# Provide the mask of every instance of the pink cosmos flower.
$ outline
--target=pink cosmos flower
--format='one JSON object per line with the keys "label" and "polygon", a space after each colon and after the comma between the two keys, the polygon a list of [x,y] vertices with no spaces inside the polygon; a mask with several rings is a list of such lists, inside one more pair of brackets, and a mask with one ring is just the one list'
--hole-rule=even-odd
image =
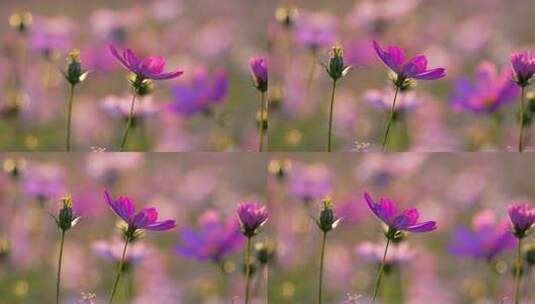
{"label": "pink cosmos flower", "polygon": [[535,208],[531,208],[527,203],[510,204],[507,209],[511,223],[512,223],[514,235],[518,238],[523,238],[526,234],[529,229],[535,224]]}
{"label": "pink cosmos flower", "polygon": [[123,49],[122,56],[112,44],[109,48],[112,55],[128,70],[135,74],[140,79],[165,80],[176,78],[183,74],[183,70],[176,70],[172,72],[163,72],[166,63],[164,58],[157,56],[151,56],[141,59],[138,58],[131,49],[127,48]]}
{"label": "pink cosmos flower", "polygon": [[419,213],[417,209],[413,208],[406,209],[398,213],[395,203],[390,198],[380,198],[378,203],[375,202],[368,193],[364,193],[364,198],[370,209],[380,220],[388,226],[390,232],[394,233],[400,231],[417,232],[415,233],[434,231],[437,227],[435,221],[418,222],[419,217]]}
{"label": "pink cosmos flower", "polygon": [[511,63],[514,75],[514,79],[518,85],[523,87],[528,85],[535,74],[535,57],[528,51],[524,52],[513,53],[511,56]]}
{"label": "pink cosmos flower", "polygon": [[390,46],[385,50],[382,49],[376,41],[373,41],[373,46],[380,60],[397,75],[396,83],[402,84],[406,79],[429,80],[440,79],[446,75],[444,68],[437,68],[429,70],[427,68],[427,58],[423,55],[417,55],[406,62],[404,53],[398,46]]}
{"label": "pink cosmos flower", "polygon": [[104,194],[106,202],[115,213],[118,216],[128,224],[128,232],[134,232],[139,229],[144,229],[154,231],[162,231],[174,228],[176,225],[174,220],[157,221],[158,219],[158,211],[154,208],[144,208],[136,213],[133,201],[126,197],[120,197],[116,199],[112,198],[108,191],[105,191]]}
{"label": "pink cosmos flower", "polygon": [[257,234],[259,228],[265,224],[269,216],[266,207],[260,205],[255,202],[246,202],[239,204],[236,212],[238,217],[243,234],[248,237],[251,237]]}

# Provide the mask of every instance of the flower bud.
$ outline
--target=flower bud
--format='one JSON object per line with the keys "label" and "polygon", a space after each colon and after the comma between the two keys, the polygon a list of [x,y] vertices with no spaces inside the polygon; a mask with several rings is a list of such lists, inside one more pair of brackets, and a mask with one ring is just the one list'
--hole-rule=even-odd
{"label": "flower bud", "polygon": [[334,46],[331,51],[328,66],[324,66],[327,72],[333,80],[337,80],[345,76],[349,71],[351,67],[344,65],[343,50],[340,46]]}
{"label": "flower bud", "polygon": [[298,9],[294,6],[280,6],[275,12],[275,20],[285,28],[290,28],[294,25],[297,18],[299,14]]}
{"label": "flower bud", "polygon": [[0,237],[0,263],[6,259],[9,255],[10,251],[10,246],[9,239],[6,235],[5,237]]}
{"label": "flower bud", "polygon": [[325,233],[337,227],[341,219],[335,217],[334,213],[332,209],[332,201],[330,198],[326,198],[321,202],[322,208],[319,217],[316,221],[319,228]]}
{"label": "flower bud", "polygon": [[135,75],[132,75],[130,82],[135,93],[139,96],[145,96],[151,94],[153,90],[153,82],[149,79],[144,79],[139,77]]}
{"label": "flower bud", "polygon": [[255,88],[257,88],[261,92],[266,92],[268,89],[268,73],[267,60],[263,57],[252,57],[249,62],[249,66],[250,72],[252,76]]}
{"label": "flower bud", "polygon": [[9,24],[11,28],[21,33],[27,33],[33,22],[33,17],[31,13],[27,12],[18,12],[12,14],[9,19]]}
{"label": "flower bud", "polygon": [[529,267],[535,266],[535,244],[531,244],[527,246],[526,247],[524,250],[524,259]]}
{"label": "flower bud", "polygon": [[255,244],[256,259],[257,259],[260,264],[265,265],[269,264],[273,259],[274,259],[276,250],[275,245],[274,243],[267,241],[262,241],[264,242],[259,242]]}
{"label": "flower bud", "polygon": [[22,158],[18,158],[16,159],[12,158],[8,158],[4,160],[3,167],[5,173],[11,178],[15,180],[18,180],[21,176],[25,168],[26,164],[25,160]]}
{"label": "flower bud", "polygon": [[56,222],[58,226],[62,231],[66,231],[75,226],[79,219],[74,213],[72,207],[72,199],[69,195],[61,199],[61,207],[59,211],[58,215],[56,219]]}
{"label": "flower bud", "polygon": [[69,55],[68,60],[69,60],[66,71],[64,75],[67,81],[73,86],[74,86],[83,81],[87,76],[87,72],[82,70],[80,59],[80,55],[79,50],[73,50]]}
{"label": "flower bud", "polygon": [[268,166],[268,170],[270,174],[274,175],[277,179],[283,180],[287,175],[291,169],[291,164],[290,160],[284,159],[278,160],[280,159],[272,159],[269,164]]}
{"label": "flower bud", "polygon": [[266,131],[268,128],[268,113],[265,111],[258,111],[256,117],[257,122],[257,126],[258,130]]}

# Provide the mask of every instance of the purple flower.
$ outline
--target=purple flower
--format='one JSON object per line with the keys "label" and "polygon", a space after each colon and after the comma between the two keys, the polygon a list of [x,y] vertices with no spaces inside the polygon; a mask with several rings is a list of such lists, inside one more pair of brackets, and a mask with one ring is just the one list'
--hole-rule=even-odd
{"label": "purple flower", "polygon": [[258,229],[265,224],[268,218],[268,214],[267,210],[265,206],[261,206],[255,202],[247,202],[243,203],[240,203],[236,211],[240,224],[242,233],[247,237],[250,238],[258,233]]}
{"label": "purple flower", "polygon": [[227,92],[228,82],[228,77],[226,71],[218,69],[212,79],[206,69],[199,69],[194,74],[190,85],[176,85],[171,88],[171,92],[173,100],[171,103],[166,105],[166,108],[173,112],[189,117],[201,112],[209,112],[212,106],[221,103],[224,99]]}
{"label": "purple flower", "polygon": [[314,164],[308,165],[295,163],[290,171],[289,180],[289,190],[292,195],[305,202],[309,202],[313,200],[318,200],[323,198],[329,194],[332,190],[333,176],[331,171],[328,167],[321,164]]}
{"label": "purple flower", "polygon": [[364,193],[364,198],[370,209],[382,222],[388,226],[387,237],[392,238],[400,231],[405,231],[418,233],[423,232],[427,232],[437,229],[435,221],[418,222],[419,214],[417,209],[413,208],[406,209],[399,213],[397,213],[396,206],[392,200],[388,198],[380,198],[378,203],[374,202],[368,193]]}
{"label": "purple flower", "polygon": [[29,37],[29,46],[33,51],[37,52],[47,58],[51,56],[56,52],[66,50],[70,48],[72,37],[72,32],[73,24],[68,20],[61,18],[55,18],[49,19],[39,18],[33,27]]}
{"label": "purple flower", "polygon": [[263,57],[252,57],[249,61],[249,66],[251,74],[252,75],[255,87],[260,91],[263,92],[267,91],[268,85],[268,73],[267,60]]}
{"label": "purple flower", "polygon": [[57,199],[62,195],[65,189],[65,173],[62,168],[55,164],[49,163],[51,164],[36,164],[30,165],[27,171],[23,176],[22,187],[24,194],[42,203]]}
{"label": "purple flower", "polygon": [[524,237],[529,229],[535,224],[535,208],[530,208],[527,203],[519,203],[515,204],[510,204],[507,209],[509,216],[511,222],[513,227],[513,234],[519,239]]}
{"label": "purple flower", "polygon": [[412,58],[407,62],[405,62],[405,57],[403,52],[398,46],[389,46],[386,51],[382,49],[376,41],[373,41],[373,46],[378,56],[382,62],[396,74],[396,78],[394,82],[396,86],[401,87],[406,86],[405,82],[409,79],[426,80],[432,80],[441,78],[446,75],[444,68],[437,68],[429,70],[427,68],[427,58],[423,55],[418,55]]}
{"label": "purple flower", "polygon": [[166,73],[163,72],[165,65],[165,59],[158,56],[150,56],[143,59],[138,58],[131,49],[127,48],[124,49],[121,56],[113,45],[109,45],[110,52],[125,68],[135,74],[140,81],[145,79],[162,80],[173,79],[183,74],[183,71],[179,70]]}
{"label": "purple flower", "polygon": [[190,228],[184,228],[181,232],[181,243],[175,248],[175,252],[180,255],[187,258],[195,258],[200,261],[212,261],[219,264],[225,256],[237,250],[242,246],[243,242],[240,231],[238,221],[233,217],[224,222],[220,218],[219,214],[213,211],[207,211],[199,217],[199,227],[196,231]]}
{"label": "purple flower", "polygon": [[528,85],[535,74],[535,57],[528,51],[524,52],[519,52],[511,54],[511,63],[515,81],[519,86],[524,87]]}
{"label": "purple flower", "polygon": [[[393,266],[408,262],[415,256],[415,251],[406,243],[402,243],[395,246],[390,247],[385,260],[386,264],[390,266]],[[376,243],[369,242],[365,242],[360,244],[356,247],[355,252],[362,258],[372,263],[379,265],[382,263],[384,253],[384,249],[385,245]]]}
{"label": "purple flower", "polygon": [[492,63],[484,62],[479,65],[474,84],[470,83],[469,79],[463,78],[458,79],[455,84],[455,91],[449,99],[449,103],[456,109],[467,110],[476,113],[490,113],[495,111],[501,106],[514,100],[518,94],[518,88],[512,80],[510,70],[505,70],[499,74],[495,66]]}
{"label": "purple flower", "polygon": [[489,211],[483,211],[474,217],[472,225],[472,231],[463,227],[456,230],[454,234],[453,239],[449,246],[449,251],[456,256],[467,257],[475,259],[484,259],[488,261],[492,260],[498,255],[514,246],[516,239],[511,235],[507,221],[500,221],[499,223],[493,213]]}
{"label": "purple flower", "polygon": [[320,13],[305,13],[301,15],[296,24],[296,41],[314,52],[323,47],[331,46],[335,41],[337,28],[336,27],[337,21],[331,14],[322,12]]}
{"label": "purple flower", "polygon": [[127,237],[132,237],[138,229],[144,229],[154,231],[162,231],[174,228],[176,225],[174,220],[157,221],[158,219],[158,211],[154,208],[144,208],[137,213],[136,214],[134,204],[128,197],[119,197],[118,199],[114,200],[106,190],[104,193],[106,202],[116,214],[128,224],[127,230],[125,233]]}

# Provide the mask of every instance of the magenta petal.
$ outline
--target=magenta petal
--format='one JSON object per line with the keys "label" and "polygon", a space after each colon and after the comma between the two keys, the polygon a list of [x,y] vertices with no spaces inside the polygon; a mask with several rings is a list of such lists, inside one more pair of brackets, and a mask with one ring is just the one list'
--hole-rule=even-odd
{"label": "magenta petal", "polygon": [[392,65],[399,68],[399,66],[403,64],[404,60],[404,54],[402,50],[398,47],[394,46],[389,46],[388,49],[387,53],[390,61]]}
{"label": "magenta petal", "polygon": [[129,222],[132,218],[135,212],[135,207],[133,203],[129,198],[125,197],[120,197],[114,202],[116,203],[122,218]]}
{"label": "magenta petal", "polygon": [[387,224],[389,220],[387,216],[385,216],[384,211],[382,208],[382,206],[374,202],[370,195],[368,193],[364,193],[364,198],[370,209],[378,218]]}
{"label": "magenta petal", "polygon": [[158,214],[155,208],[144,208],[134,217],[133,224],[138,228],[143,228],[157,221]]}
{"label": "magenta petal", "polygon": [[376,41],[373,41],[373,46],[375,51],[380,59],[386,66],[394,71],[398,71],[399,70],[399,66],[394,64],[390,58],[390,55],[384,51],[383,51],[379,45]]}
{"label": "magenta petal", "polygon": [[395,215],[397,211],[396,212],[396,207],[394,203],[391,199],[387,198],[380,198],[379,203],[382,213],[385,222],[390,223]]}
{"label": "magenta petal", "polygon": [[166,220],[164,221],[158,222],[145,226],[144,229],[155,231],[162,231],[171,229],[177,226],[174,220]]}
{"label": "magenta petal", "polygon": [[118,52],[116,48],[111,44],[109,45],[109,49],[111,53],[116,59],[120,61],[120,62],[125,68],[130,69],[129,65],[128,64],[124,59]]}
{"label": "magenta petal", "polygon": [[409,62],[413,64],[416,68],[417,75],[418,74],[425,72],[427,69],[427,58],[423,55],[418,55],[414,57],[409,61]]}
{"label": "magenta petal", "polygon": [[410,232],[420,233],[418,232],[427,232],[437,229],[436,222],[432,221],[428,221],[428,222],[419,223],[414,225],[409,226],[403,229]]}
{"label": "magenta petal", "polygon": [[413,78],[421,80],[432,80],[441,78],[446,76],[446,73],[444,68],[437,68],[412,76],[412,78]]}
{"label": "magenta petal", "polygon": [[[104,194],[106,202],[114,212],[116,215],[122,218],[121,212],[120,212],[115,203],[115,202],[108,192],[109,191],[105,191]],[[127,219],[124,219],[123,217],[123,219],[127,221]]]}
{"label": "magenta petal", "polygon": [[155,56],[151,56],[144,59],[143,60],[140,65],[140,70],[145,71],[149,74],[153,75],[157,75],[162,73],[165,66],[165,60],[161,57]]}
{"label": "magenta petal", "polygon": [[405,210],[392,221],[392,226],[398,229],[403,230],[407,227],[413,226],[417,223],[419,216],[418,210],[414,208],[410,208]]}
{"label": "magenta petal", "polygon": [[127,66],[133,72],[137,73],[139,70],[140,61],[138,58],[131,49],[127,48],[123,50],[123,56],[126,61],[128,65]]}
{"label": "magenta petal", "polygon": [[150,78],[150,79],[157,80],[166,80],[175,78],[181,76],[184,72],[180,70],[177,70],[177,71],[155,75],[151,75]]}
{"label": "magenta petal", "polygon": [[110,194],[106,191],[105,192],[105,199],[108,204],[116,214],[117,215],[125,221],[129,223],[135,211],[135,209],[133,203],[127,198],[125,198],[121,197],[116,200],[113,199]]}

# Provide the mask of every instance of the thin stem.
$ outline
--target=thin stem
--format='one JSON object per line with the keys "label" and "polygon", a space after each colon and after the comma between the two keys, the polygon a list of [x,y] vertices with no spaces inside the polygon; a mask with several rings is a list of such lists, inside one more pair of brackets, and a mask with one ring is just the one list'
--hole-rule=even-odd
{"label": "thin stem", "polygon": [[310,93],[316,69],[317,54],[317,50],[313,49],[312,50],[311,52],[312,56],[312,63],[311,65],[309,74],[306,81],[306,85],[305,102],[308,102],[309,96],[310,98]]}
{"label": "thin stem", "polygon": [[375,300],[377,296],[380,286],[381,281],[385,266],[387,253],[390,242],[390,238],[387,238],[387,242],[385,248],[382,262],[376,279],[373,296],[372,301],[372,303],[375,303]]}
{"label": "thin stem", "polygon": [[122,138],[121,144],[120,151],[123,152],[126,144],[130,128],[131,128],[132,120],[133,120],[135,103],[137,95],[134,91],[133,95],[130,109],[126,125],[126,128]]}
{"label": "thin stem", "polygon": [[264,267],[265,274],[266,292],[266,304],[269,304],[269,266],[267,263]]}
{"label": "thin stem", "polygon": [[[262,152],[264,147],[264,141],[265,123],[267,123],[267,111],[266,94],[265,92],[261,92],[261,99],[260,120],[259,141],[259,152]],[[266,119],[266,122],[263,120]]]}
{"label": "thin stem", "polygon": [[333,82],[331,96],[329,114],[329,119],[328,138],[328,142],[327,151],[330,152],[331,152],[331,146],[332,128],[332,124],[334,108],[334,103],[336,86],[337,80],[333,78]]}
{"label": "thin stem", "polygon": [[520,303],[520,290],[521,280],[520,271],[522,266],[521,255],[522,243],[522,239],[520,238],[519,237],[518,242],[517,253],[515,267],[515,284],[514,303],[516,304]]}
{"label": "thin stem", "polygon": [[111,292],[109,297],[108,304],[111,304],[113,301],[119,281],[121,275],[123,271],[124,263],[127,250],[127,245],[128,247],[129,240],[126,240],[125,243],[123,250],[121,259],[119,264],[115,281]]}
{"label": "thin stem", "polygon": [[525,125],[524,118],[524,106],[525,92],[525,88],[523,85],[521,88],[521,101],[519,113],[520,117],[520,125],[518,143],[518,152],[522,152],[523,151],[524,131],[524,123]]}
{"label": "thin stem", "polygon": [[251,268],[250,259],[252,243],[251,241],[251,237],[247,237],[247,246],[245,260],[246,281],[245,288],[245,304],[249,304],[249,295],[250,293],[249,288],[250,282]]}
{"label": "thin stem", "polygon": [[388,136],[390,131],[391,126],[393,122],[395,113],[395,106],[399,90],[399,88],[400,87],[396,86],[394,97],[392,104],[392,107],[391,107],[389,120],[384,134],[381,151],[384,151],[388,140]]}
{"label": "thin stem", "polygon": [[72,110],[74,95],[75,85],[71,84],[70,88],[70,92],[68,102],[67,120],[66,125],[66,151],[69,152],[70,150],[71,127],[72,111]]}
{"label": "thin stem", "polygon": [[323,236],[321,249],[320,262],[319,282],[318,295],[318,303],[321,304],[322,302],[322,296],[323,278],[324,258],[327,233],[325,232],[324,231]]}
{"label": "thin stem", "polygon": [[64,242],[65,236],[65,230],[62,230],[61,235],[60,247],[58,261],[57,275],[56,290],[56,304],[60,303],[59,299],[60,297],[60,286],[61,272],[63,253]]}
{"label": "thin stem", "polygon": [[489,299],[494,299],[496,295],[496,278],[497,280],[496,273],[496,269],[495,262],[491,260],[488,260],[487,265],[488,263],[488,282],[487,280],[488,286],[487,285],[488,290],[487,295]]}

